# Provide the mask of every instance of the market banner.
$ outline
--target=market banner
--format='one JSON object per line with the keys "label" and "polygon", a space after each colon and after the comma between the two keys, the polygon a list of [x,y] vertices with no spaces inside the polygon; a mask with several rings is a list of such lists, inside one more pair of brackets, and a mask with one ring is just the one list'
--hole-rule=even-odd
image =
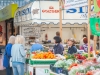
{"label": "market banner", "polygon": [[[14,23],[14,25],[23,26],[35,25],[35,24],[39,25],[38,24],[42,25],[44,24],[49,25],[51,23],[55,25],[58,25],[59,23],[59,1],[35,1],[25,6],[18,9],[17,10],[15,14]],[[70,24],[74,24],[72,25],[76,24],[80,24],[80,25],[84,24],[88,24],[88,6],[83,6],[85,7],[81,6],[76,7],[78,8],[75,7],[67,9],[62,10],[62,23],[63,25]],[[92,12],[94,10],[94,6],[92,4],[91,9]],[[92,14],[91,17],[97,16],[96,15],[96,14]]]}
{"label": "market banner", "polygon": [[91,33],[94,35],[96,35],[100,36],[100,18],[90,18],[90,25]]}
{"label": "market banner", "polygon": [[94,0],[94,12],[100,12],[100,0]]}
{"label": "market banner", "polygon": [[67,9],[79,7],[88,5],[88,0],[65,0],[65,9]]}

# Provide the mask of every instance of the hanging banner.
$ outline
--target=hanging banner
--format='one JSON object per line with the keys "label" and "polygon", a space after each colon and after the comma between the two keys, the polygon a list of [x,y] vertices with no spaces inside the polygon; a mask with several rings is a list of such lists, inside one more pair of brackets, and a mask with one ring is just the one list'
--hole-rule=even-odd
{"label": "hanging banner", "polygon": [[100,12],[100,0],[94,0],[94,12]]}
{"label": "hanging banner", "polygon": [[90,18],[90,24],[91,32],[93,35],[97,35],[100,36],[100,18]]}
{"label": "hanging banner", "polygon": [[67,9],[79,7],[88,5],[88,0],[65,0],[65,9]]}

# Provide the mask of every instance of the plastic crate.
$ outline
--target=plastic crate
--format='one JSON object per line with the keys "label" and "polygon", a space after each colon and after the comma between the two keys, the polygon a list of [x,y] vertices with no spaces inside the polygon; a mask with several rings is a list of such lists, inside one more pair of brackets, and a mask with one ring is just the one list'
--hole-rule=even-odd
{"label": "plastic crate", "polygon": [[47,64],[45,65],[52,64],[53,64],[58,60],[54,59],[33,59],[35,60],[31,60],[30,59],[29,64],[34,65],[39,65],[37,64],[41,65],[44,64],[42,65]]}

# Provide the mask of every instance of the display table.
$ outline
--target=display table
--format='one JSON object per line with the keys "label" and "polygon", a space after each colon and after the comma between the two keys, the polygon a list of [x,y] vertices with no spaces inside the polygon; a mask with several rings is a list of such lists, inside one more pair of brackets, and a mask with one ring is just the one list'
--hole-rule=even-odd
{"label": "display table", "polygon": [[43,59],[45,60],[41,59],[31,59],[33,60],[26,59],[26,75],[50,75],[49,69],[50,71],[49,67],[50,69],[50,64],[53,64],[58,60],[54,59]]}

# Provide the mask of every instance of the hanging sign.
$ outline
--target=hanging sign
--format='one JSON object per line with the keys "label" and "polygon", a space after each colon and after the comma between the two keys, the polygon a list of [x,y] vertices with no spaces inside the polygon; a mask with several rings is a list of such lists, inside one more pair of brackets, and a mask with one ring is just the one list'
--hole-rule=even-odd
{"label": "hanging sign", "polygon": [[84,6],[88,5],[88,0],[65,0],[65,9],[74,8]]}
{"label": "hanging sign", "polygon": [[97,35],[100,36],[100,18],[90,18],[90,25],[91,31],[93,35]]}
{"label": "hanging sign", "polygon": [[100,0],[94,0],[94,12],[100,12]]}

